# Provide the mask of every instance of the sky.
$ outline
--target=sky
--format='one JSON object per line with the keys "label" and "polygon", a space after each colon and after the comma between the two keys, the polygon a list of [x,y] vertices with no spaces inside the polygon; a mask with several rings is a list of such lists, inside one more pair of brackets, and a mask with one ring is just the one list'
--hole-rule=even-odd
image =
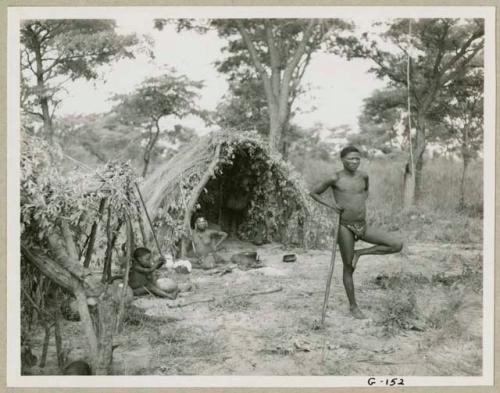
{"label": "sky", "polygon": [[[203,109],[214,110],[227,90],[227,83],[223,75],[216,71],[214,62],[222,57],[221,50],[225,43],[213,31],[202,35],[191,31],[177,33],[173,26],[168,26],[162,31],[154,30],[152,20],[139,17],[123,17],[117,20],[118,33],[135,33],[139,36],[146,35],[153,39],[155,56],[154,60],[143,54],[137,55],[135,59],[124,59],[101,68],[102,76],[95,81],[78,80],[67,85],[67,95],[60,106],[59,115],[100,113],[109,111],[113,105],[109,99],[112,95],[131,92],[144,78],[162,74],[166,69],[171,68],[193,80],[199,80],[204,82],[199,103]],[[307,93],[297,99],[295,105],[297,111],[294,122],[303,127],[308,128],[320,123],[326,128],[347,124],[356,131],[358,127],[357,121],[364,99],[370,95],[374,89],[382,87],[384,83],[367,71],[371,65],[369,60],[358,59],[349,61],[336,55],[317,52],[313,56],[303,78],[303,82],[308,88]],[[165,127],[178,123],[194,128],[203,134],[209,130],[199,118],[191,117],[180,120],[173,118],[165,120]],[[364,28],[370,25],[370,21],[360,20],[358,25]]]}

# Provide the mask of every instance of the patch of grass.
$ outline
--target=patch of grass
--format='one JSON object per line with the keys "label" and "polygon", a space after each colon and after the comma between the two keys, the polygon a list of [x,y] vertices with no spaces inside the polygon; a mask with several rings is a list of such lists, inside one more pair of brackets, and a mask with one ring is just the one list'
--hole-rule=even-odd
{"label": "patch of grass", "polygon": [[[476,293],[481,293],[482,291],[483,277],[482,258],[479,254],[475,259],[471,261],[459,256],[458,256],[462,265],[462,272],[459,274],[452,274],[452,275],[441,273],[433,275],[432,282],[434,284],[438,283],[450,288],[464,287]],[[456,257],[454,254],[450,257]]]}
{"label": "patch of grass", "polygon": [[417,330],[422,330],[425,324],[423,316],[417,304],[417,292],[418,288],[429,283],[428,279],[422,275],[408,274],[391,276],[383,275],[377,276],[374,281],[375,285],[385,290],[385,296],[381,299],[380,310],[378,313],[381,316],[377,323],[383,326],[383,331],[385,335],[390,336],[397,335],[400,331],[412,329]]}
{"label": "patch of grass", "polygon": [[199,358],[210,357],[220,352],[223,347],[221,340],[214,332],[209,332],[199,327],[185,327],[173,329],[154,329],[152,334],[149,338],[149,343],[153,348],[157,348],[160,356],[167,356],[170,358]]}
{"label": "patch of grass", "polygon": [[409,287],[419,285],[424,285],[429,283],[430,281],[428,278],[421,274],[416,274],[409,273],[401,275],[392,275],[380,274],[371,282],[382,289],[399,289],[405,287]]}
{"label": "patch of grass", "polygon": [[388,335],[394,335],[403,330],[407,330],[418,327],[415,323],[421,319],[420,312],[417,307],[416,294],[413,289],[399,288],[398,289],[390,290],[387,296],[383,301],[382,306],[383,310],[381,319],[379,323],[384,326],[385,333]]}

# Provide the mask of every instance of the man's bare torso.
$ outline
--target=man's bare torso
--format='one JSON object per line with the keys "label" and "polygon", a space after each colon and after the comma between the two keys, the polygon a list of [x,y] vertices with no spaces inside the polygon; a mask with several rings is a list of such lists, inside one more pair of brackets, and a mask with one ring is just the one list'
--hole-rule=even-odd
{"label": "man's bare torso", "polygon": [[368,176],[365,172],[358,171],[352,174],[349,174],[344,171],[340,171],[335,174],[335,177],[332,186],[336,203],[343,208],[342,219],[343,222],[358,222],[365,221],[366,213],[366,201],[368,194]]}

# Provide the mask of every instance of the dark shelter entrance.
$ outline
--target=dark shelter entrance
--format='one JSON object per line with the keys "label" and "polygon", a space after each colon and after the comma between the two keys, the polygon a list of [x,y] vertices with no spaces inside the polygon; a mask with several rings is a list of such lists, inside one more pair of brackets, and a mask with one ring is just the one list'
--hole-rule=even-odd
{"label": "dark shelter entrance", "polygon": [[144,193],[147,197],[147,204],[161,239],[168,244],[178,244],[179,240],[187,240],[197,217],[203,216],[212,224],[218,225],[220,229],[240,239],[258,244],[273,241],[307,247],[310,212],[310,202],[308,193],[300,178],[293,168],[278,156],[270,156],[266,142],[254,133],[232,132],[221,132],[210,134],[184,149],[156,170],[147,180],[144,185]]}
{"label": "dark shelter entrance", "polygon": [[[204,216],[211,223],[217,224],[220,228],[231,236],[238,236],[238,232],[243,223],[248,221],[249,215],[252,214],[249,210],[253,201],[256,196],[256,186],[259,181],[259,176],[269,170],[264,163],[260,162],[258,166],[252,163],[252,158],[248,150],[244,148],[239,148],[234,153],[234,157],[231,163],[220,164],[217,176],[209,180],[205,188],[207,192],[203,192],[198,200],[199,208],[193,216],[193,221],[200,216]],[[256,241],[261,241],[264,239],[250,239]]]}

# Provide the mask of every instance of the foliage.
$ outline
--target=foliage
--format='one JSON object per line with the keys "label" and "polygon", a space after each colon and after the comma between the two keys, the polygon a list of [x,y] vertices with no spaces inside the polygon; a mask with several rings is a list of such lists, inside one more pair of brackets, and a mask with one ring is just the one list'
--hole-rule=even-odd
{"label": "foliage", "polygon": [[[321,49],[326,49],[340,54],[339,48],[350,42],[342,33],[353,28],[350,23],[339,19],[212,19],[198,23],[192,20],[181,20],[177,21],[177,29],[194,29],[202,33],[212,29],[218,32],[219,37],[227,40],[227,45],[222,50],[227,56],[217,63],[218,70],[227,75],[229,81],[233,86],[227,109],[235,109],[230,102],[246,98],[251,93],[253,97],[252,102],[260,102],[265,99],[269,128],[268,135],[271,152],[284,151],[284,137],[288,131],[289,122],[293,114],[292,107],[296,98],[301,92],[301,80],[314,52]],[[155,26],[160,29],[169,21],[156,19]],[[258,80],[262,87],[261,91],[254,89]],[[253,107],[249,118],[255,113]],[[247,109],[243,114],[250,113]],[[240,85],[239,80],[245,81]]]}
{"label": "foliage", "polygon": [[422,276],[409,274],[409,275],[400,274],[393,276],[377,276],[375,283],[379,286],[384,289],[385,295],[381,304],[382,311],[380,313],[381,317],[378,323],[383,325],[385,333],[390,336],[396,334],[401,330],[411,330],[409,329],[421,330],[424,325],[424,318],[417,304],[417,291],[418,287],[429,283],[429,280]]}
{"label": "foliage", "polygon": [[46,240],[49,235],[58,231],[58,226],[62,219],[67,221],[77,235],[84,233],[88,225],[98,219],[98,207],[101,200],[105,198],[109,207],[114,213],[112,218],[114,223],[125,215],[135,216],[137,200],[132,188],[136,177],[130,166],[125,163],[110,162],[91,173],[76,172],[69,174],[62,175],[59,169],[63,156],[59,147],[49,145],[46,141],[35,137],[27,141],[23,139],[21,157],[21,236],[24,243],[47,250]]}
{"label": "foliage", "polygon": [[269,116],[267,106],[266,98],[260,81],[251,75],[243,75],[237,80],[230,81],[229,86],[229,90],[217,107],[215,115],[215,123],[222,129],[237,129],[243,131],[257,131],[261,136],[266,136],[269,131]]}
{"label": "foliage", "polygon": [[[219,210],[220,197],[229,192],[228,187],[239,187],[243,177],[249,178],[252,190],[245,222],[241,225],[242,235],[254,241],[257,236],[261,236],[266,226],[272,233],[271,237],[275,240],[293,243],[302,243],[302,238],[308,230],[311,204],[307,191],[296,171],[278,156],[270,155],[268,145],[254,132],[238,133],[227,131],[211,134],[187,147],[151,175],[144,184],[144,192],[147,197],[147,204],[151,214],[155,216],[156,226],[176,242],[186,235],[183,225],[187,207],[195,189],[212,162],[216,163],[214,174],[208,181],[197,202],[194,213],[207,215],[213,220]],[[272,216],[277,225],[277,230],[272,229],[266,224]],[[213,157],[217,146],[221,146],[219,157]]]}
{"label": "foliage", "polygon": [[[370,58],[375,63],[371,70],[379,77],[389,80],[389,87],[409,91],[411,99],[412,124],[416,130],[413,146],[414,165],[411,169],[414,187],[411,197],[411,204],[421,197],[421,176],[423,165],[423,156],[427,141],[433,130],[428,123],[439,119],[441,114],[441,102],[447,99],[447,86],[463,76],[476,60],[481,59],[484,45],[484,21],[480,19],[442,19],[433,18],[416,20],[398,19],[384,24],[385,30],[378,38],[370,37],[366,32],[360,38],[358,44],[353,46],[349,56]],[[410,58],[410,70],[408,83],[408,58]],[[406,104],[402,100],[401,107]]]}
{"label": "foliage", "polygon": [[21,75],[22,79],[21,103],[24,112],[35,116],[44,123],[46,137],[51,141],[53,136],[52,123],[53,114],[61,100],[59,94],[67,81],[83,78],[88,80],[98,78],[96,67],[124,57],[134,57],[129,49],[139,43],[135,35],[122,36],[115,32],[115,22],[111,20],[51,20],[47,20],[24,20],[21,27]]}
{"label": "foliage", "polygon": [[408,132],[407,123],[404,123],[406,112],[405,104],[407,98],[406,91],[396,88],[388,88],[381,90],[375,90],[372,95],[364,100],[363,108],[358,120],[359,123],[360,133],[353,135],[349,140],[356,145],[368,146],[372,149],[376,149],[388,154],[393,149],[398,149],[406,150],[408,145]]}
{"label": "foliage", "polygon": [[471,70],[455,81],[447,87],[448,99],[443,102],[443,119],[444,131],[441,138],[447,141],[448,150],[453,152],[459,151],[464,161],[468,161],[478,157],[478,154],[482,147],[484,134],[483,126],[484,118],[483,103],[484,99],[483,95],[484,77],[482,68],[479,67]]}
{"label": "foliage", "polygon": [[191,81],[186,76],[178,76],[172,71],[158,77],[150,77],[143,81],[132,93],[119,95],[112,97],[116,104],[112,110],[118,122],[126,126],[136,129],[141,136],[141,142],[144,146],[143,158],[144,164],[142,176],[145,176],[153,153],[160,141],[174,146],[180,142],[186,142],[194,133],[188,129],[178,126],[171,130],[166,130],[161,124],[162,119],[171,116],[180,119],[188,115],[196,115],[204,117],[204,113],[196,107],[196,102],[198,95],[198,90],[204,85],[200,82]]}

